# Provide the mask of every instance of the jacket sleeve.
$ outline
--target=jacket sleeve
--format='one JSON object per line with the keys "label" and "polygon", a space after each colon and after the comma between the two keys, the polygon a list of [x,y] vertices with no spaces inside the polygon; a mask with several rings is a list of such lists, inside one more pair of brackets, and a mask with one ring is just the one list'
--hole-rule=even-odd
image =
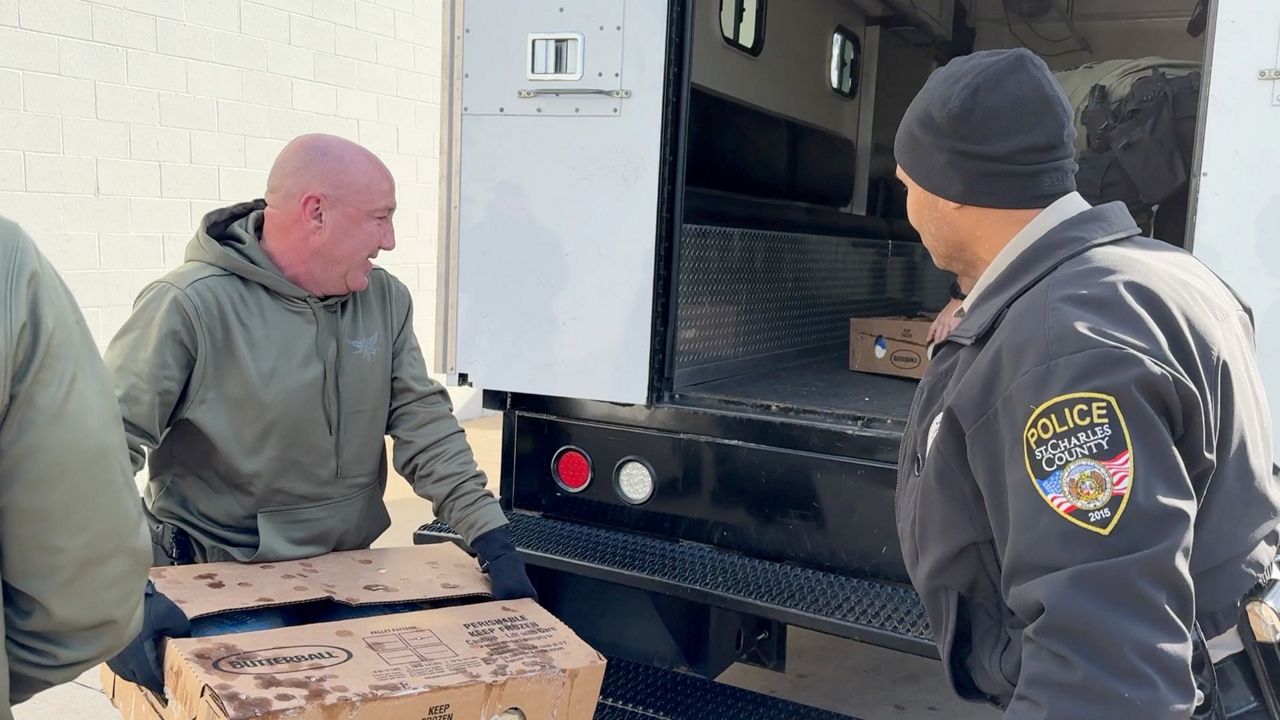
{"label": "jacket sleeve", "polygon": [[1192,385],[1136,353],[1116,348],[1091,349],[1050,362],[1021,377],[967,436],[970,464],[982,487],[999,555],[1003,598],[1014,615],[1009,624],[1022,629],[1020,653],[1015,642],[999,662],[1016,687],[1006,719],[1129,717],[1157,720],[1190,717],[1195,691],[1190,667],[1194,596],[1189,567],[1196,498],[1178,447],[1184,429],[1205,421]]}
{"label": "jacket sleeve", "polygon": [[151,556],[136,486],[123,446],[121,423],[107,373],[77,305],[58,275],[23,234],[16,242],[0,220],[0,257],[9,256],[14,263],[0,262],[0,390],[0,566],[3,586],[3,629],[12,701],[20,702],[49,687],[69,680],[120,650],[139,631],[144,588]]}
{"label": "jacket sleeve", "polygon": [[393,460],[396,470],[411,482],[418,495],[432,502],[436,514],[469,542],[489,531],[508,523],[495,497],[486,489],[486,475],[479,470],[469,443],[454,414],[450,399],[444,387],[430,378],[413,328],[411,303],[406,289],[396,288],[402,292],[407,310],[397,333],[393,349],[390,411],[387,432],[393,437]]}
{"label": "jacket sleeve", "polygon": [[135,473],[144,467],[147,452],[157,447],[164,433],[178,417],[185,400],[193,394],[200,338],[197,309],[182,289],[162,281],[151,284],[141,293],[129,318],[111,341],[105,354],[106,364],[111,374],[125,430],[130,459]]}

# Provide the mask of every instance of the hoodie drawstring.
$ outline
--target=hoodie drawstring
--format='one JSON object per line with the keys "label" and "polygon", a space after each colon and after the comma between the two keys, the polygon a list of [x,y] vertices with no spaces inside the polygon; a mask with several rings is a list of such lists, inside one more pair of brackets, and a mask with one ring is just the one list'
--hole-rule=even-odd
{"label": "hoodie drawstring", "polygon": [[[307,298],[306,302],[312,311],[316,321],[315,349],[323,368],[323,376],[322,405],[328,430],[332,438],[335,434],[334,412],[330,398],[331,385],[336,385],[336,367],[332,367],[329,350],[334,344],[332,334],[323,332],[328,329],[327,311],[323,308],[312,298]],[[325,340],[324,335],[330,335],[328,343]]]}

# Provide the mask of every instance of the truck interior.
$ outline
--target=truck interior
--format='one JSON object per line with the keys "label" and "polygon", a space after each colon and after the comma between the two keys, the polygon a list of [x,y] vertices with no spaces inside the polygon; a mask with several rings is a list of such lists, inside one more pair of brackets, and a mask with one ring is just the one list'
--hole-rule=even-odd
{"label": "truck interior", "polygon": [[[904,425],[916,384],[913,380],[854,372],[849,367],[850,318],[935,313],[947,303],[952,276],[936,268],[906,219],[904,190],[894,177],[893,140],[900,117],[933,68],[953,55],[981,49],[1027,47],[1041,55],[1055,72],[1108,60],[1156,57],[1200,63],[1207,49],[1196,0],[974,0],[940,4],[934,16],[951,27],[950,42],[938,43],[917,30],[869,13],[868,0],[697,0],[694,7],[680,233],[670,254],[671,312],[665,386],[667,401],[676,405],[771,416],[852,428]],[[1186,214],[1186,184],[1180,189],[1149,225],[1178,244]]]}

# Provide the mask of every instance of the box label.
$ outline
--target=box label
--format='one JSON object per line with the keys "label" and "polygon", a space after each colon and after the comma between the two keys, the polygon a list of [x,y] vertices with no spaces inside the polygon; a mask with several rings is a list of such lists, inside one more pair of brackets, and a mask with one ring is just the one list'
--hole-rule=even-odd
{"label": "box label", "polygon": [[907,370],[912,370],[918,368],[922,362],[921,354],[915,350],[905,349],[898,349],[890,355],[890,361],[896,367]]}
{"label": "box label", "polygon": [[222,672],[241,675],[286,674],[333,667],[344,664],[352,659],[353,654],[346,649],[334,646],[303,645],[271,648],[267,649],[241,652],[213,660],[213,667]]}

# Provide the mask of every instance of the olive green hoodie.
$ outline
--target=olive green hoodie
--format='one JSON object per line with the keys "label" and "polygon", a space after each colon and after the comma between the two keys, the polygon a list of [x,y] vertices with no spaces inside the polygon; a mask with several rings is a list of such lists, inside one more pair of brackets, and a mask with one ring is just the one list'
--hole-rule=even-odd
{"label": "olive green hoodie", "polygon": [[11,720],[10,707],[55,684],[68,682],[97,663],[112,656],[136,635],[141,624],[143,595],[151,553],[133,478],[122,444],[124,436],[106,370],[74,298],[28,236],[12,223],[0,218],[0,591],[0,638],[0,720]]}
{"label": "olive green hoodie", "polygon": [[413,328],[409,289],[387,272],[375,268],[362,292],[326,298],[315,297],[286,280],[259,244],[264,204],[261,200],[209,212],[187,249],[185,263],[142,291],[130,318],[110,344],[105,358],[113,375],[135,470],[140,469],[151,449],[146,500],[153,515],[187,531],[196,542],[198,560],[274,561],[366,547],[390,525],[383,498],[387,475],[385,435],[394,437],[394,464],[421,496],[432,501],[438,515],[470,540],[507,522],[476,463],[443,387],[429,378]]}

